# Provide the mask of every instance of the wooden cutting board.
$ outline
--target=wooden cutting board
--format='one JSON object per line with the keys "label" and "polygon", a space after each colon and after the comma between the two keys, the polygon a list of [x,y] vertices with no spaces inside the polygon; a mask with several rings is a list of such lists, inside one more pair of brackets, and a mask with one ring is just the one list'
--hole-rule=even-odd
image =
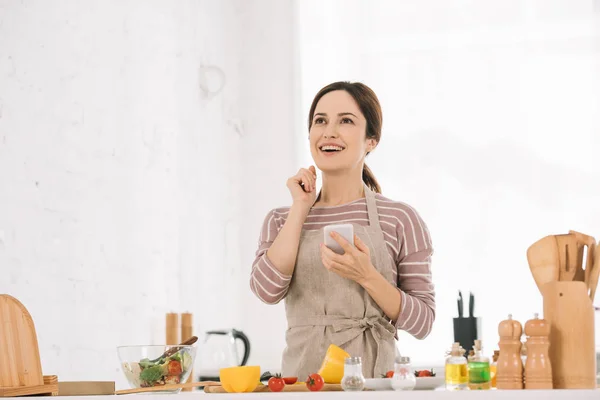
{"label": "wooden cutting board", "polygon": [[[307,392],[311,391],[305,386],[307,385],[303,382],[297,384],[285,385],[282,392]],[[343,391],[341,384],[324,384],[323,388],[319,391]],[[204,388],[205,393],[227,393],[222,386],[208,386]],[[271,392],[267,385],[260,384],[253,392]]]}
{"label": "wooden cutting board", "polygon": [[9,397],[48,394],[55,396],[58,392],[58,380],[56,376],[43,376],[36,332],[32,317],[24,306],[15,298],[6,294],[0,294],[0,397]]}

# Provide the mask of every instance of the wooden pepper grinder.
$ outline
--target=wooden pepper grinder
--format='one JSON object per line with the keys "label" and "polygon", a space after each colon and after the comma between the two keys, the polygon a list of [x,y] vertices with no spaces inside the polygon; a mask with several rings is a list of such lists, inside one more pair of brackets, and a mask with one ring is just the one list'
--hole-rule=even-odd
{"label": "wooden pepper grinder", "polygon": [[498,332],[500,337],[499,346],[500,347],[496,373],[496,385],[497,389],[523,389],[523,364],[520,356],[521,350],[521,344],[522,326],[520,322],[512,319],[512,315],[509,314],[508,319],[500,322]]}
{"label": "wooden pepper grinder", "polygon": [[552,372],[548,349],[550,344],[549,340],[550,330],[550,325],[546,320],[537,318],[539,314],[535,313],[534,318],[527,321],[525,325],[525,334],[527,337],[527,357],[524,376],[525,389],[553,389],[552,378]]}

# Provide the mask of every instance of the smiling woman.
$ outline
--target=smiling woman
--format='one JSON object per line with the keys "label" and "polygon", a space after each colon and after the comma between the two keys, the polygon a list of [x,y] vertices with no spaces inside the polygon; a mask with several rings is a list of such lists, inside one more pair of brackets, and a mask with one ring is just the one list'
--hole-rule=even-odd
{"label": "smiling woman", "polygon": [[[412,206],[384,197],[375,178],[365,164],[365,158],[378,144],[381,136],[382,114],[378,99],[371,89],[360,83],[337,82],[323,88],[314,98],[309,114],[309,138],[312,157],[323,176],[322,190],[317,195],[315,166],[302,169],[286,182],[292,196],[292,206],[272,210],[265,218],[251,275],[250,288],[266,304],[275,304],[285,299],[288,327],[282,369],[285,376],[304,376],[317,371],[330,344],[335,344],[354,356],[362,357],[363,373],[367,378],[380,376],[392,368],[394,363],[396,330],[403,330],[421,340],[430,333],[435,316],[435,295],[431,277],[431,257],[433,250],[430,235],[425,223]],[[344,250],[344,254],[337,254],[323,244],[324,226],[348,222],[353,225],[355,236],[352,244],[333,232],[332,237]]]}

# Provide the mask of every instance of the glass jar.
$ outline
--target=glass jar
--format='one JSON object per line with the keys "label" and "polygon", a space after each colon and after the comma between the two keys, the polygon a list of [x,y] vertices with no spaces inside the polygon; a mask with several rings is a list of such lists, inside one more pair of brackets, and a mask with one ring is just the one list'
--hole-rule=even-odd
{"label": "glass jar", "polygon": [[361,391],[364,389],[365,381],[362,370],[362,362],[360,357],[350,357],[345,359],[344,370],[344,375],[341,382],[342,389],[345,391]]}
{"label": "glass jar", "polygon": [[391,380],[391,385],[394,390],[413,390],[416,384],[416,378],[412,369],[409,357],[404,357],[402,356],[397,358],[395,363],[394,370],[394,374]]}

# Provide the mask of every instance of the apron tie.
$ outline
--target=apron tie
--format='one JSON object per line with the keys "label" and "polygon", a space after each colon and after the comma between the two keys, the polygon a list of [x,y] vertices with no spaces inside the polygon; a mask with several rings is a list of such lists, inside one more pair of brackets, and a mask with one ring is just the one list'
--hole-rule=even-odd
{"label": "apron tie", "polygon": [[357,318],[338,316],[322,315],[324,316],[312,316],[293,318],[288,319],[288,327],[309,326],[331,326],[333,333],[337,336],[336,345],[340,347],[362,335],[365,331],[369,330],[375,341],[377,349],[374,372],[383,370],[381,364],[381,347],[382,341],[393,339],[396,336],[395,327],[386,320],[380,316]]}

